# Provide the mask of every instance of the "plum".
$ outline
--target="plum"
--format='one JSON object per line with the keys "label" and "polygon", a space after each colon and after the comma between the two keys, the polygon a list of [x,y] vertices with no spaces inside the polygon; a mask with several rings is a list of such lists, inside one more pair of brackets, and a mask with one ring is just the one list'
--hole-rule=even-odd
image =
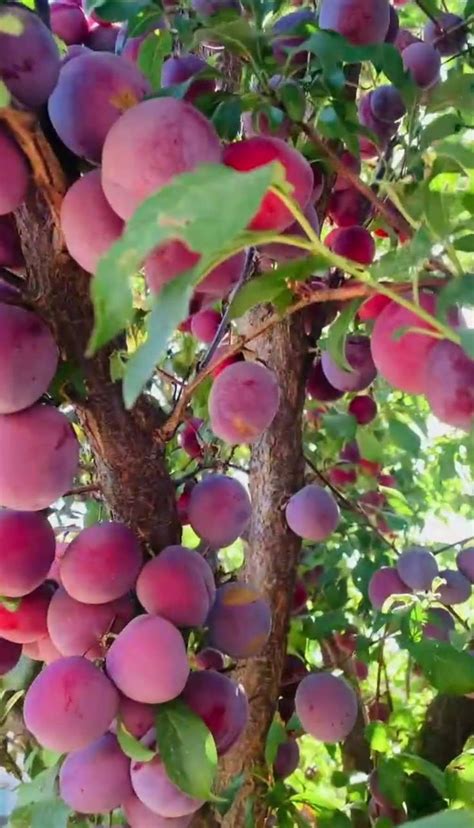
{"label": "plum", "polygon": [[210,426],[216,435],[230,444],[254,443],[272,423],[276,415],[280,399],[280,391],[278,382],[274,373],[260,363],[243,361],[229,366],[214,380],[209,399]]}

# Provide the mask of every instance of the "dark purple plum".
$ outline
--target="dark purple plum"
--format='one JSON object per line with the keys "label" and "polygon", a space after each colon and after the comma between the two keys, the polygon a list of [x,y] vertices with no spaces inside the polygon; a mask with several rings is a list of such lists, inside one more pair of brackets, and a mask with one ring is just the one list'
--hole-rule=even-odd
{"label": "dark purple plum", "polygon": [[[196,55],[190,54],[182,54],[178,56],[172,56],[165,61],[162,66],[161,85],[164,88],[178,84],[182,84],[210,67],[204,60]],[[190,83],[184,96],[184,99],[192,103],[200,96],[213,93],[216,88],[216,81],[213,77],[205,78],[198,77]]]}
{"label": "dark purple plum", "polygon": [[430,89],[439,81],[441,64],[440,53],[435,47],[428,43],[422,42],[409,45],[402,51],[402,58],[404,66],[409,72],[415,84],[423,90]]}
{"label": "dark purple plum", "polygon": [[323,402],[332,402],[341,398],[344,392],[333,387],[329,382],[324,373],[320,358],[311,366],[307,379],[306,392],[310,398]]}
{"label": "dark purple plum", "polygon": [[456,559],[457,566],[460,572],[472,583],[474,583],[474,547],[467,547],[459,552]]}
{"label": "dark purple plum", "polygon": [[75,812],[83,814],[99,814],[113,811],[133,794],[130,778],[130,761],[122,751],[116,737],[111,733],[107,733],[89,745],[68,755],[61,767],[59,778],[59,790],[61,798]]}
{"label": "dark purple plum", "polygon": [[[11,15],[19,21],[22,27],[21,34],[10,34],[0,30],[0,76],[10,92],[20,103],[30,108],[37,108],[45,103],[57,83],[60,67],[60,55],[58,47],[51,32],[38,16],[30,11],[23,5],[18,4],[12,5],[0,5],[0,25],[4,16]],[[2,161],[2,174],[4,171],[4,156],[0,150]]]}
{"label": "dark purple plum", "polygon": [[382,610],[387,599],[393,595],[399,595],[408,594],[412,591],[401,579],[395,567],[390,567],[384,566],[377,570],[371,577],[368,588],[369,599],[375,609]]}
{"label": "dark purple plum", "polygon": [[10,270],[15,270],[24,266],[24,259],[22,251],[20,239],[13,216],[10,213],[6,215],[0,215],[0,267],[4,267]]}
{"label": "dark purple plum", "polygon": [[273,770],[275,778],[284,779],[291,775],[297,768],[299,764],[300,754],[297,742],[291,738],[286,741],[279,744],[273,766]]}
{"label": "dark purple plum", "polygon": [[377,370],[372,359],[370,341],[366,336],[354,334],[347,337],[345,347],[345,356],[352,370],[350,371],[340,368],[330,355],[328,351],[324,351],[322,355],[322,368],[330,384],[342,391],[360,391],[366,389],[373,381],[377,374]]}
{"label": "dark purple plum", "polygon": [[449,425],[469,432],[474,422],[474,360],[469,357],[461,347],[447,340],[442,340],[435,343],[428,353],[425,368],[425,393],[432,412],[441,421]]}
{"label": "dark purple plum", "polygon": [[423,33],[423,38],[425,42],[430,44],[435,47],[440,54],[445,57],[456,55],[464,49],[467,39],[467,28],[463,18],[455,14],[447,12],[442,12],[436,17],[437,22],[431,19],[426,23]]}
{"label": "dark purple plum", "polygon": [[401,119],[406,114],[406,108],[401,95],[398,89],[392,85],[382,85],[373,90],[370,96],[370,107],[374,118],[381,122],[391,124]]}
{"label": "dark purple plum", "polygon": [[201,717],[212,734],[216,744],[218,754],[223,755],[233,746],[240,737],[246,727],[249,713],[247,697],[243,686],[236,684],[233,680],[222,674],[212,670],[205,670],[191,673],[185,688],[181,697],[196,715]]}
{"label": "dark purple plum", "polygon": [[209,639],[211,645],[232,658],[239,659],[247,658],[260,654],[270,634],[272,622],[270,607],[264,598],[252,587],[241,581],[228,583],[218,588],[215,602],[207,621],[209,628]]}
{"label": "dark purple plum", "polygon": [[304,31],[310,27],[316,28],[316,17],[313,9],[305,7],[284,15],[277,20],[272,29],[272,49],[275,60],[280,64],[284,65],[288,64],[293,67],[305,66],[309,55],[308,51],[302,51],[290,56],[290,51],[301,46],[310,35],[310,30]]}
{"label": "dark purple plum", "polygon": [[470,581],[458,570],[450,570],[446,569],[439,572],[439,576],[446,582],[437,588],[437,592],[441,603],[448,606],[455,604],[463,603],[469,600],[471,596],[472,589]]}
{"label": "dark purple plum", "polygon": [[309,484],[294,494],[290,499],[286,507],[286,520],[291,530],[300,537],[317,542],[321,542],[330,536],[338,527],[340,520],[340,514],[338,506],[332,494],[315,484]]}
{"label": "dark purple plum", "polygon": [[0,676],[3,676],[15,667],[19,661],[22,654],[22,646],[20,643],[12,642],[2,638],[0,638]]}
{"label": "dark purple plum", "polygon": [[[5,216],[18,208],[24,200],[28,192],[30,173],[26,158],[16,143],[0,124],[0,156],[2,163],[0,174],[0,216]],[[1,59],[1,40],[2,36],[0,32],[0,61]],[[0,12],[0,23],[1,21],[1,10]]]}
{"label": "dark purple plum", "polygon": [[417,546],[413,546],[400,555],[397,562],[397,570],[400,577],[405,584],[413,590],[422,591],[426,591],[430,590],[434,579],[438,574],[438,565],[435,557],[430,551],[422,547]]}
{"label": "dark purple plum", "polygon": [[89,30],[88,23],[84,13],[80,5],[73,4],[69,2],[60,2],[59,0],[50,4],[50,12],[51,28],[54,34],[67,45],[80,44],[86,40]]}
{"label": "dark purple plum", "polygon": [[97,24],[92,26],[85,40],[85,45],[93,51],[102,51],[114,53],[116,45],[119,29],[118,25],[106,25]]}
{"label": "dark purple plum", "polygon": [[373,421],[377,415],[377,405],[373,398],[367,395],[358,395],[351,400],[348,409],[349,413],[353,415],[359,425],[365,425]]}
{"label": "dark purple plum", "polygon": [[390,24],[390,10],[388,0],[322,0],[319,11],[319,25],[321,29],[326,29],[338,32],[354,45],[364,45],[378,43],[382,43],[385,39]]}
{"label": "dark purple plum", "polygon": [[217,548],[229,546],[242,534],[247,527],[251,514],[251,503],[246,490],[238,480],[219,474],[210,474],[203,478],[192,490],[188,510],[190,524],[198,536],[212,547]]}
{"label": "dark purple plum", "polygon": [[354,727],[356,721],[358,708],[357,697],[353,689],[344,679],[325,672],[310,674],[302,680],[297,689],[295,700],[296,712],[304,730],[318,740],[329,743],[334,743],[345,739]]}

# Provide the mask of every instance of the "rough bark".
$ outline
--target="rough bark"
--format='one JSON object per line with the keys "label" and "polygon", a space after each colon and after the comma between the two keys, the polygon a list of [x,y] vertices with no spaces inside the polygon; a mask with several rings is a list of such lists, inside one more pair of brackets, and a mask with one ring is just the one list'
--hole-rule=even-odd
{"label": "rough bark", "polygon": [[424,723],[419,735],[419,754],[441,768],[445,768],[456,756],[460,754],[467,739],[474,734],[474,699],[440,695],[433,700],[428,709]]}

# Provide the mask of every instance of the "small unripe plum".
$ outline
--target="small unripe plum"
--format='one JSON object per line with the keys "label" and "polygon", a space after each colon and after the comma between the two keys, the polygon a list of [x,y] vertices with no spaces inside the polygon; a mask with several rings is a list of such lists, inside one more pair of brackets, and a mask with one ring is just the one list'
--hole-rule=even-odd
{"label": "small unripe plum", "polygon": [[6,510],[0,510],[0,595],[14,598],[24,596],[40,586],[47,576],[55,554],[55,538],[53,530],[43,514],[35,512],[18,512]]}
{"label": "small unripe plum", "polygon": [[[37,108],[45,103],[57,83],[60,67],[60,56],[58,47],[52,33],[39,17],[21,4],[3,4],[0,8],[0,24],[5,16],[13,16],[21,25],[21,33],[10,34],[0,26],[0,76],[10,92],[20,103],[29,108]],[[4,163],[3,149],[0,153],[2,160],[2,177],[8,168]]]}
{"label": "small unripe plum", "polygon": [[377,318],[383,310],[392,300],[388,297],[382,294],[375,294],[363,302],[358,311],[357,314],[360,320],[366,322]]}
{"label": "small unripe plum", "polygon": [[438,567],[436,559],[432,553],[422,547],[415,546],[408,549],[399,556],[397,563],[397,570],[400,577],[405,584],[413,590],[420,591],[425,591],[430,590],[434,579],[438,574]]}
{"label": "small unripe plum", "polygon": [[[112,127],[130,107],[136,112],[136,106],[150,90],[149,83],[138,69],[117,55],[100,52],[89,52],[75,58],[62,67],[58,83],[48,102],[48,111],[55,130],[63,142],[74,154],[94,162],[100,162],[104,142]],[[133,144],[133,152],[138,154],[137,144]],[[134,140],[134,136],[130,135],[130,141]]]}
{"label": "small unripe plum", "polygon": [[351,43],[355,45],[365,45],[383,42],[386,36],[390,21],[389,4],[388,0],[322,0],[319,11],[319,28],[335,31],[346,38]]}
{"label": "small unripe plum", "polygon": [[216,591],[213,573],[207,561],[196,551],[180,546],[168,546],[157,556],[145,564],[138,578],[136,588],[138,599],[147,612],[163,617],[179,627],[191,627],[203,625],[215,598]]}
{"label": "small unripe plum", "polygon": [[196,459],[203,456],[203,449],[199,437],[199,431],[203,424],[203,420],[193,417],[184,424],[184,425],[178,436],[179,445],[191,458]]}
{"label": "small unripe plum", "polygon": [[184,643],[180,633],[169,621],[158,616],[142,615],[133,619],[119,634],[108,651],[106,660],[107,672],[114,683],[124,695],[133,700],[149,704],[158,704],[175,698],[182,692],[189,674],[189,667]]}
{"label": "small unripe plum", "polygon": [[102,158],[102,183],[105,194],[114,211],[124,219],[128,219],[143,200],[170,182],[175,175],[193,170],[201,164],[219,163],[221,159],[221,148],[218,136],[210,122],[188,102],[168,97],[146,100],[128,110],[114,123],[105,140]]}
{"label": "small unripe plum", "polygon": [[440,55],[447,57],[455,55],[463,50],[466,44],[467,38],[467,28],[463,19],[459,16],[455,14],[447,12],[443,12],[437,15],[436,23],[431,19],[426,23],[423,33],[423,38],[425,42],[430,44],[436,48]]}
{"label": "small unripe plum", "polygon": [[106,649],[106,637],[108,633],[118,633],[133,616],[133,606],[127,598],[103,604],[88,604],[77,601],[69,595],[63,588],[58,588],[53,596],[48,609],[47,623],[49,635],[53,644],[63,656],[81,655],[91,660],[103,657]]}
{"label": "small unripe plum", "polygon": [[[429,352],[436,344],[438,340],[428,334],[405,331],[399,337],[395,335],[402,329],[410,328],[423,329],[427,331],[433,330],[430,325],[418,316],[395,302],[390,302],[376,318],[371,338],[371,346],[372,356],[377,369],[387,382],[397,389],[413,394],[425,393],[427,384],[426,367]],[[420,306],[433,316],[436,312],[436,300],[433,294],[420,291]]]}
{"label": "small unripe plum", "polygon": [[166,771],[164,764],[158,755],[148,763],[132,761],[130,770],[132,787],[141,802],[152,811],[160,816],[171,818],[182,817],[196,812],[203,804],[202,800],[190,797],[178,788],[170,779]]}
{"label": "small unripe plum", "polygon": [[[0,267],[4,267],[10,270],[15,270],[24,266],[24,259],[22,251],[20,239],[12,213],[4,215],[0,215]],[[1,284],[3,289],[4,285],[7,289],[14,290],[10,285]],[[3,301],[3,297],[0,293],[0,300]],[[0,185],[1,190],[2,184]]]}
{"label": "small unripe plum", "polygon": [[[22,411],[6,415],[0,415],[0,503],[8,508],[29,511],[37,511],[48,507],[71,488],[78,464],[79,454],[79,445],[72,428],[65,415],[51,406],[37,404]],[[27,467],[28,475],[23,474]]]}
{"label": "small unripe plum", "polygon": [[57,660],[43,669],[30,686],[25,696],[24,709],[24,718],[26,727],[43,747],[60,753],[80,750],[104,735],[118,711],[119,697],[117,691],[112,683],[103,672],[86,659],[81,657],[70,657]]}
{"label": "small unripe plum", "polygon": [[[223,160],[226,165],[244,173],[275,161],[279,162],[283,166],[286,180],[293,188],[291,195],[301,209],[305,209],[309,202],[313,188],[313,174],[309,163],[298,151],[291,147],[281,139],[269,136],[258,136],[230,144],[224,149]],[[263,198],[259,209],[249,225],[249,229],[259,231],[269,230],[282,231],[293,223],[294,217],[276,194],[268,192]]]}
{"label": "small unripe plum", "polygon": [[295,700],[296,712],[305,731],[320,741],[331,743],[341,741],[346,738],[354,727],[357,717],[358,707],[356,694],[352,688],[344,679],[328,673],[321,672],[317,674],[313,673],[302,680],[298,687]]}
{"label": "small unripe plum", "polygon": [[402,51],[402,58],[405,69],[409,71],[414,82],[417,86],[424,90],[429,89],[439,81],[441,64],[440,54],[438,50],[428,43],[420,42],[409,45]]}
{"label": "small unripe plum", "polygon": [[129,824],[130,828],[188,828],[192,819],[192,815],[175,818],[171,818],[163,817],[152,811],[133,794],[122,805],[122,809]]}
{"label": "small unripe plum", "polygon": [[327,350],[322,353],[322,368],[330,384],[342,391],[361,391],[368,387],[376,377],[377,371],[371,353],[371,344],[369,338],[365,336],[355,334],[347,336],[345,347],[345,357],[352,370],[348,371],[338,366]]}
{"label": "small unripe plum", "polygon": [[100,814],[115,810],[133,793],[130,780],[130,761],[122,751],[116,737],[111,733],[107,733],[96,741],[89,745],[68,755],[61,767],[59,778],[59,790],[61,798],[75,812],[83,814]]}
{"label": "small unripe plum", "polygon": [[439,572],[439,576],[446,582],[437,588],[437,592],[441,603],[448,606],[455,604],[460,604],[468,601],[471,595],[472,589],[470,581],[459,570],[450,570],[446,569]]}
{"label": "small unripe plum", "polygon": [[350,403],[348,409],[349,413],[354,416],[359,425],[365,425],[373,421],[377,414],[377,406],[373,398],[367,395],[360,395],[353,398]]}
{"label": "small unripe plum", "polygon": [[406,114],[406,108],[402,97],[398,89],[392,85],[382,85],[373,90],[370,96],[370,107],[375,118],[382,122],[390,124],[399,120]]}
{"label": "small unripe plum", "polygon": [[364,265],[368,265],[373,262],[375,255],[375,244],[372,236],[365,228],[354,225],[355,226],[334,230],[326,237],[325,242],[330,249],[336,254]]}
{"label": "small unripe plum", "polygon": [[406,595],[412,591],[401,579],[395,567],[382,567],[373,574],[369,582],[368,591],[369,599],[375,609],[380,610],[382,609],[387,599],[393,595]]}
{"label": "small unripe plum", "polygon": [[313,9],[306,7],[299,10],[291,12],[280,17],[272,27],[272,49],[275,60],[282,65],[289,65],[293,67],[301,66],[305,66],[307,62],[309,54],[307,51],[301,51],[296,54],[290,56],[290,50],[297,48],[310,36],[310,30],[306,34],[305,29],[309,26],[316,27],[316,17]]}
{"label": "small unripe plum", "polygon": [[260,363],[243,361],[227,367],[214,381],[209,398],[210,425],[215,435],[231,444],[254,443],[272,423],[278,409],[280,398],[280,391],[277,379],[274,373]]}
{"label": "small unripe plum", "polygon": [[[0,216],[11,213],[19,207],[26,197],[29,184],[30,173],[26,158],[16,143],[0,125],[0,157],[2,161],[0,180]],[[0,10],[0,24],[2,14]],[[2,36],[0,31],[0,45]],[[1,64],[0,66],[0,80],[1,78]]]}
{"label": "small unripe plum", "polygon": [[[260,246],[261,251],[267,256],[278,261],[287,261],[306,256],[309,252],[296,246],[276,242]],[[304,211],[304,215],[315,232],[319,235],[320,227],[317,213],[313,205],[309,204]],[[297,220],[286,229],[282,232],[281,236],[294,236],[308,241],[306,233]]]}
{"label": "small unripe plum", "polygon": [[47,614],[52,592],[46,585],[42,585],[20,599],[17,607],[10,609],[4,604],[0,604],[0,636],[11,642],[24,644],[36,641],[48,634],[47,625]]}
{"label": "small unripe plum", "polygon": [[218,754],[222,756],[231,748],[240,737],[246,727],[249,713],[247,697],[243,686],[237,684],[231,679],[215,671],[206,670],[191,673],[185,688],[181,697],[196,715],[202,718],[214,738]]}
{"label": "small unripe plum", "polygon": [[126,525],[116,522],[105,522],[92,525],[82,530],[68,546],[60,566],[62,583],[69,595],[78,601],[91,604],[102,604],[121,597],[134,586],[142,563],[142,553],[136,536]]}
{"label": "small unripe plum", "polygon": [[248,525],[251,515],[251,503],[247,491],[237,479],[218,474],[209,474],[192,488],[188,511],[190,524],[198,536],[212,547],[217,548],[229,546],[241,535]]}
{"label": "small unripe plum", "polygon": [[289,527],[295,534],[304,539],[320,542],[329,537],[338,527],[340,520],[340,514],[338,506],[332,494],[315,484],[310,484],[301,489],[291,497],[286,507],[286,519]]}
{"label": "small unripe plum", "polygon": [[196,665],[199,669],[220,671],[225,668],[225,660],[222,653],[214,648],[210,647],[207,647],[196,654],[195,659]]}
{"label": "small unripe plum", "polygon": [[474,547],[468,547],[459,552],[456,558],[456,563],[459,570],[471,583],[474,583]]}
{"label": "small unripe plum", "polygon": [[[210,68],[206,62],[196,55],[190,54],[182,54],[178,56],[172,56],[163,62],[161,80],[161,86],[164,88],[174,85],[184,83],[205,70]],[[213,93],[216,88],[216,80],[213,78],[202,78],[198,77],[190,83],[186,92],[183,97],[184,99],[193,103],[199,96]]]}
{"label": "small unripe plum", "polygon": [[344,392],[334,388],[328,380],[322,368],[321,360],[317,359],[310,369],[307,380],[306,391],[309,397],[323,402],[331,402],[341,398]]}
{"label": "small unripe plum", "polygon": [[270,634],[272,622],[270,608],[268,604],[254,588],[240,581],[226,583],[217,590],[216,599],[208,618],[210,644],[217,649],[235,659],[247,658],[260,654]]}
{"label": "small unripe plum", "polygon": [[54,2],[50,4],[50,12],[51,28],[54,34],[67,45],[80,44],[87,38],[89,30],[87,20],[81,7],[67,2]]}
{"label": "small unripe plum", "polygon": [[16,642],[12,642],[2,638],[0,638],[0,676],[3,676],[15,667],[19,661],[22,654],[22,645]]}
{"label": "small unripe plum", "polygon": [[299,764],[300,754],[298,745],[295,740],[290,738],[286,741],[279,744],[273,766],[273,770],[275,778],[280,779],[284,779],[291,775],[297,768]]}
{"label": "small unripe plum", "polygon": [[351,185],[342,190],[332,192],[328,204],[328,214],[332,221],[339,227],[350,227],[354,225],[359,225],[367,218],[370,213],[370,205],[366,198]]}
{"label": "small unripe plum", "polygon": [[460,346],[448,340],[436,341],[428,354],[425,367],[425,393],[432,412],[441,421],[449,425],[469,432],[474,422],[474,360],[470,358]]}
{"label": "small unripe plum", "polygon": [[217,311],[211,308],[200,310],[191,316],[191,332],[196,339],[203,343],[208,344],[212,343],[216,335],[223,316]]}
{"label": "small unripe plum", "polygon": [[92,170],[76,180],[66,193],[61,206],[61,227],[69,253],[78,264],[91,274],[95,273],[100,259],[115,241],[120,238],[123,228],[123,222],[113,211],[105,197],[102,188],[100,170]]}

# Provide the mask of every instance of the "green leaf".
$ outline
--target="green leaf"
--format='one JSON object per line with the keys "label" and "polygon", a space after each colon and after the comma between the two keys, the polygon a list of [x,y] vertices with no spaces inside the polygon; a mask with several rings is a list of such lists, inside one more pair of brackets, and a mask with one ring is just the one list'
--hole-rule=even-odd
{"label": "green leaf", "polygon": [[464,752],[451,761],[446,768],[446,776],[447,790],[449,799],[458,802],[471,806],[474,802],[474,750],[469,750]]}
{"label": "green leaf", "polygon": [[354,439],[357,429],[357,421],[352,415],[343,413],[338,413],[336,414],[325,414],[322,419],[325,428],[330,436],[348,441]]}
{"label": "green leaf", "polygon": [[278,98],[282,102],[289,117],[293,120],[298,121],[303,121],[306,108],[306,101],[304,93],[300,85],[294,81],[288,80],[278,86],[277,91]]}
{"label": "green leaf", "polygon": [[219,44],[227,48],[229,51],[242,57],[250,57],[258,60],[259,56],[259,41],[260,37],[256,29],[243,17],[239,17],[229,21],[222,22],[202,29],[198,29],[195,33],[195,40],[196,44],[205,43]]}
{"label": "green leaf", "polygon": [[216,774],[217,764],[217,752],[213,737],[201,718],[192,712],[188,706],[180,700],[175,700],[158,706],[156,721],[156,730],[159,753],[170,779],[183,791],[193,797],[204,800],[212,799],[212,785]]}
{"label": "green leaf", "polygon": [[472,102],[474,94],[474,74],[470,73],[465,73],[461,70],[450,73],[446,81],[440,84],[434,89],[430,93],[427,103],[427,112],[434,112],[444,110],[451,106],[458,110],[463,111],[463,108],[469,111],[472,109]]}
{"label": "green leaf", "polygon": [[474,657],[466,652],[459,652],[450,644],[432,639],[424,639],[418,642],[409,642],[407,648],[415,660],[420,666],[430,682],[439,692],[455,695],[463,695],[474,692]]}
{"label": "green leaf", "polygon": [[421,819],[405,823],[405,828],[472,828],[474,816],[474,810],[455,810],[443,811]]}
{"label": "green leaf", "polygon": [[234,96],[226,100],[219,103],[214,112],[211,119],[217,132],[222,139],[227,141],[231,141],[235,139],[240,131],[242,107],[238,97]]}
{"label": "green leaf", "polygon": [[345,304],[344,308],[330,327],[326,343],[327,350],[332,358],[341,369],[352,372],[352,368],[347,361],[345,354],[345,346],[346,338],[350,325],[356,314],[362,300],[358,299]]}
{"label": "green leaf", "polygon": [[461,346],[467,355],[473,359],[474,359],[474,329],[461,329],[459,332]]}
{"label": "green leaf", "polygon": [[160,88],[162,67],[164,58],[169,55],[172,49],[172,37],[170,31],[157,29],[149,34],[141,44],[138,56],[138,65],[140,69],[150,82],[153,91],[157,91]]}
{"label": "green leaf", "polygon": [[151,750],[138,740],[129,732],[120,718],[118,720],[116,733],[118,742],[125,755],[134,760],[145,763],[151,761],[157,754],[156,750]]}
{"label": "green leaf", "polygon": [[436,151],[437,155],[446,156],[454,160],[467,170],[474,169],[474,151],[472,148],[458,142],[449,141],[446,141],[436,144]]}
{"label": "green leaf", "polygon": [[387,253],[369,269],[374,280],[379,281],[389,278],[394,281],[405,281],[430,255],[433,242],[427,229],[423,226],[415,234],[410,242],[391,250]]}
{"label": "green leaf", "polygon": [[405,800],[405,785],[406,779],[401,762],[398,756],[395,758],[385,758],[381,759],[377,766],[378,780],[378,785],[382,793],[396,808],[400,808],[403,804]]}
{"label": "green leaf", "polygon": [[454,243],[454,249],[464,252],[474,252],[474,234],[469,234],[461,237],[457,239]]}
{"label": "green leaf", "polygon": [[372,750],[379,753],[387,753],[390,748],[389,733],[387,725],[379,721],[375,721],[366,726],[365,730],[365,734]]}
{"label": "green leaf", "polygon": [[453,279],[448,282],[439,293],[437,305],[437,316],[443,321],[448,321],[448,311],[458,304],[461,307],[470,307],[474,306],[474,274],[469,273],[459,278]]}
{"label": "green leaf", "polygon": [[5,107],[9,105],[10,99],[10,94],[7,88],[2,80],[0,80],[0,109]]}
{"label": "green leaf", "polygon": [[95,312],[95,326],[89,345],[89,353],[94,353],[122,330],[131,320],[133,311],[130,279],[142,265],[145,258],[156,246],[170,238],[178,238],[195,251],[211,258],[233,241],[244,229],[258,209],[264,194],[277,171],[278,165],[270,164],[245,174],[239,173],[225,165],[203,165],[192,172],[175,177],[171,183],[143,202],[127,224],[124,234],[110,249],[100,262],[96,275],[90,283]]}
{"label": "green leaf", "polygon": [[267,736],[265,748],[265,760],[270,769],[273,765],[280,745],[286,741],[287,737],[286,730],[280,722],[274,720],[269,729]]}
{"label": "green leaf", "polygon": [[230,310],[230,318],[235,319],[241,316],[250,309],[258,304],[274,301],[286,286],[287,281],[304,281],[310,276],[322,270],[327,269],[327,261],[322,257],[314,257],[310,256],[280,265],[277,269],[268,272],[256,278],[251,279],[241,287],[232,302]]}
{"label": "green leaf", "polygon": [[417,457],[419,455],[421,447],[421,438],[404,422],[397,419],[389,419],[389,430],[390,438],[395,445],[404,450],[413,457]]}
{"label": "green leaf", "polygon": [[19,807],[33,804],[41,802],[47,802],[56,797],[56,782],[60,768],[56,765],[39,773],[29,782],[20,785],[17,790],[17,803]]}
{"label": "green leaf", "polygon": [[138,13],[149,5],[149,0],[86,0],[85,6],[87,14],[90,15],[93,10],[97,11],[101,18],[109,22],[121,22],[129,20],[135,17]]}
{"label": "green leaf", "polygon": [[432,147],[433,142],[442,138],[448,137],[459,131],[463,124],[463,122],[457,114],[453,113],[447,113],[434,120],[425,127],[420,137],[420,149],[424,150]]}
{"label": "green leaf", "polygon": [[377,463],[382,462],[384,455],[384,450],[381,444],[374,434],[369,431],[366,427],[357,429],[357,444],[358,444],[361,456],[365,459]]}
{"label": "green leaf", "polygon": [[227,788],[220,792],[220,799],[223,801],[216,802],[214,806],[220,815],[224,816],[230,809],[237,795],[245,782],[245,774],[241,774],[234,778]]}
{"label": "green leaf", "polygon": [[406,773],[415,773],[420,774],[427,778],[438,793],[444,798],[446,797],[446,784],[445,775],[442,770],[432,763],[425,759],[414,754],[402,753],[398,757]]}
{"label": "green leaf", "polygon": [[27,806],[17,807],[10,816],[8,824],[8,828],[48,828],[67,828],[71,814],[71,809],[61,800],[57,798],[47,801],[41,802]]}

